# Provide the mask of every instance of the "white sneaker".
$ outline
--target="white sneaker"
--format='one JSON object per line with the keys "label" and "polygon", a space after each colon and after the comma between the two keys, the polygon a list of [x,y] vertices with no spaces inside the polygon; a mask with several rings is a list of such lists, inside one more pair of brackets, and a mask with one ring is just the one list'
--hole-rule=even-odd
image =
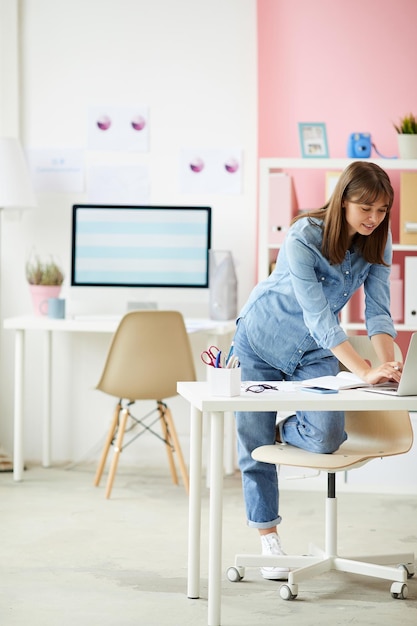
{"label": "white sneaker", "polygon": [[[281,545],[279,536],[276,532],[272,532],[265,535],[261,535],[262,555],[286,556],[286,554],[283,550]],[[289,568],[279,567],[271,567],[262,567],[260,571],[263,578],[270,580],[285,580],[288,578]]]}

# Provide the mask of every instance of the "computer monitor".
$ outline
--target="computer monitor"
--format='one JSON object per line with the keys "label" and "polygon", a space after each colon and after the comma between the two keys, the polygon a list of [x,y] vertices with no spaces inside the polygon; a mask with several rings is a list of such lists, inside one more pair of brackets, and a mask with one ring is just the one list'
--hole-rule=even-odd
{"label": "computer monitor", "polygon": [[138,287],[207,288],[209,277],[209,251],[211,243],[211,208],[199,206],[127,206],[78,204],[73,206],[72,225],[71,286],[81,287]]}

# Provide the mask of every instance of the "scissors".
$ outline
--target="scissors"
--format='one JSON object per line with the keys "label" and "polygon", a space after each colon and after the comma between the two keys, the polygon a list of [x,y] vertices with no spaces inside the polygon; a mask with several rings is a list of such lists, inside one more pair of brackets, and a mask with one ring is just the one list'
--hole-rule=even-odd
{"label": "scissors", "polygon": [[214,367],[220,367],[220,362],[221,352],[218,347],[212,345],[206,350],[201,353],[201,358],[203,362],[207,365]]}

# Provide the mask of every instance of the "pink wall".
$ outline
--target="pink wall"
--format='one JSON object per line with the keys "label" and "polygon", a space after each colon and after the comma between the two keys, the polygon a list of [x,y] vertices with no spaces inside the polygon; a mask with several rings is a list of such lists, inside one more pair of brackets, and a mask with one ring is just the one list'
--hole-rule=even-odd
{"label": "pink wall", "polygon": [[416,70],[417,48],[417,1],[411,0],[258,0],[259,80],[259,157],[300,156],[297,122],[326,122],[330,157],[346,157],[346,143],[349,132],[370,131],[379,150],[388,156],[397,154],[396,134],[391,123],[410,110],[417,114],[417,89]]}
{"label": "pink wall", "polygon": [[[416,70],[417,48],[417,0],[258,0],[258,100],[259,104],[258,143],[259,157],[301,157],[298,132],[298,122],[325,122],[330,157],[346,157],[347,138],[351,132],[369,132],[380,153],[390,156],[398,154],[396,133],[392,125],[401,116],[410,112],[417,114],[417,81]],[[299,206],[305,208],[320,205],[324,200],[324,177],[315,172],[294,172]],[[398,194],[399,174],[391,171],[390,176],[397,193],[392,220],[394,240],[398,240]]]}

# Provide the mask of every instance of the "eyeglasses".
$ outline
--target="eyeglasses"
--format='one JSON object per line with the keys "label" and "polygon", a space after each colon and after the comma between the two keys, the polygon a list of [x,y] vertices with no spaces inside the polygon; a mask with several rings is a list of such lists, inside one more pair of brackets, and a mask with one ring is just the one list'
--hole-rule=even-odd
{"label": "eyeglasses", "polygon": [[260,393],[264,391],[265,390],[278,390],[278,387],[273,386],[268,384],[254,384],[249,386],[244,390],[254,393]]}

